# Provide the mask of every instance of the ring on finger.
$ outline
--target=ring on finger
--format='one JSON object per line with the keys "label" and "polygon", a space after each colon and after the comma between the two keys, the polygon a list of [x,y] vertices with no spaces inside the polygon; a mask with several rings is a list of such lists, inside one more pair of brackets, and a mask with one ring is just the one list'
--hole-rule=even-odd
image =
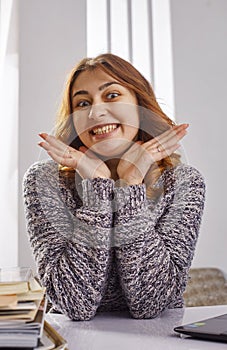
{"label": "ring on finger", "polygon": [[157,146],[157,152],[161,152],[161,147],[159,146]]}
{"label": "ring on finger", "polygon": [[69,158],[71,155],[71,151],[68,145],[65,150],[64,155],[68,156]]}

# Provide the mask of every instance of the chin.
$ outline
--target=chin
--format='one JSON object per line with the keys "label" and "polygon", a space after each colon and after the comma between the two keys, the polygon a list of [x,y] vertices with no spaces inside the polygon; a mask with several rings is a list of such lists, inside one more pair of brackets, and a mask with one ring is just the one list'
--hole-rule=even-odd
{"label": "chin", "polygon": [[96,144],[91,148],[90,149],[98,155],[107,159],[112,158],[118,158],[122,156],[129,148],[132,144],[132,142],[128,140],[123,140],[121,139],[115,140],[111,139],[113,140],[103,141]]}

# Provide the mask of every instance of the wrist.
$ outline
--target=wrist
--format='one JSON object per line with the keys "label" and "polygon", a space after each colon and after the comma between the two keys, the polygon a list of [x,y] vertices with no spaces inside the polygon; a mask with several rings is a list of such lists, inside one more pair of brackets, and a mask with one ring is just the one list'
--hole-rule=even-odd
{"label": "wrist", "polygon": [[143,183],[143,179],[129,178],[122,178],[118,179],[115,183],[115,186],[118,187],[123,187],[135,185],[141,185]]}

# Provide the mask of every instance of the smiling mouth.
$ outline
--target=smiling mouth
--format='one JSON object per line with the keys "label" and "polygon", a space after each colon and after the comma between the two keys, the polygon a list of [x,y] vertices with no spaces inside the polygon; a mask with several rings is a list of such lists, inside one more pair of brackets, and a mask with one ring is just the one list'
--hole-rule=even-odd
{"label": "smiling mouth", "polygon": [[98,135],[107,134],[113,131],[118,128],[119,125],[117,124],[106,124],[108,125],[104,125],[102,126],[96,127],[89,132],[93,135]]}

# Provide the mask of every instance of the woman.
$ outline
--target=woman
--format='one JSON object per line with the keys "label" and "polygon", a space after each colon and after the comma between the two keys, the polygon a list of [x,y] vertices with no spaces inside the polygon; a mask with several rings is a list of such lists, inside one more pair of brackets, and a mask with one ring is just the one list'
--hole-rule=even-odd
{"label": "woman", "polygon": [[40,134],[42,141],[38,144],[50,154],[51,160],[36,163],[26,172],[24,180],[24,199],[28,233],[42,283],[46,286],[48,295],[55,308],[64,313],[74,320],[89,320],[99,311],[128,309],[133,318],[154,318],[167,308],[181,307],[188,274],[195,248],[204,205],[205,188],[203,178],[197,170],[181,163],[179,155],[175,152],[179,146],[179,142],[186,134],[188,124],[176,125],[163,113],[156,100],[152,88],[145,78],[129,63],[114,54],[104,54],[92,59],[83,59],[75,68],[69,77],[57,122],[55,136],[44,133]]}

